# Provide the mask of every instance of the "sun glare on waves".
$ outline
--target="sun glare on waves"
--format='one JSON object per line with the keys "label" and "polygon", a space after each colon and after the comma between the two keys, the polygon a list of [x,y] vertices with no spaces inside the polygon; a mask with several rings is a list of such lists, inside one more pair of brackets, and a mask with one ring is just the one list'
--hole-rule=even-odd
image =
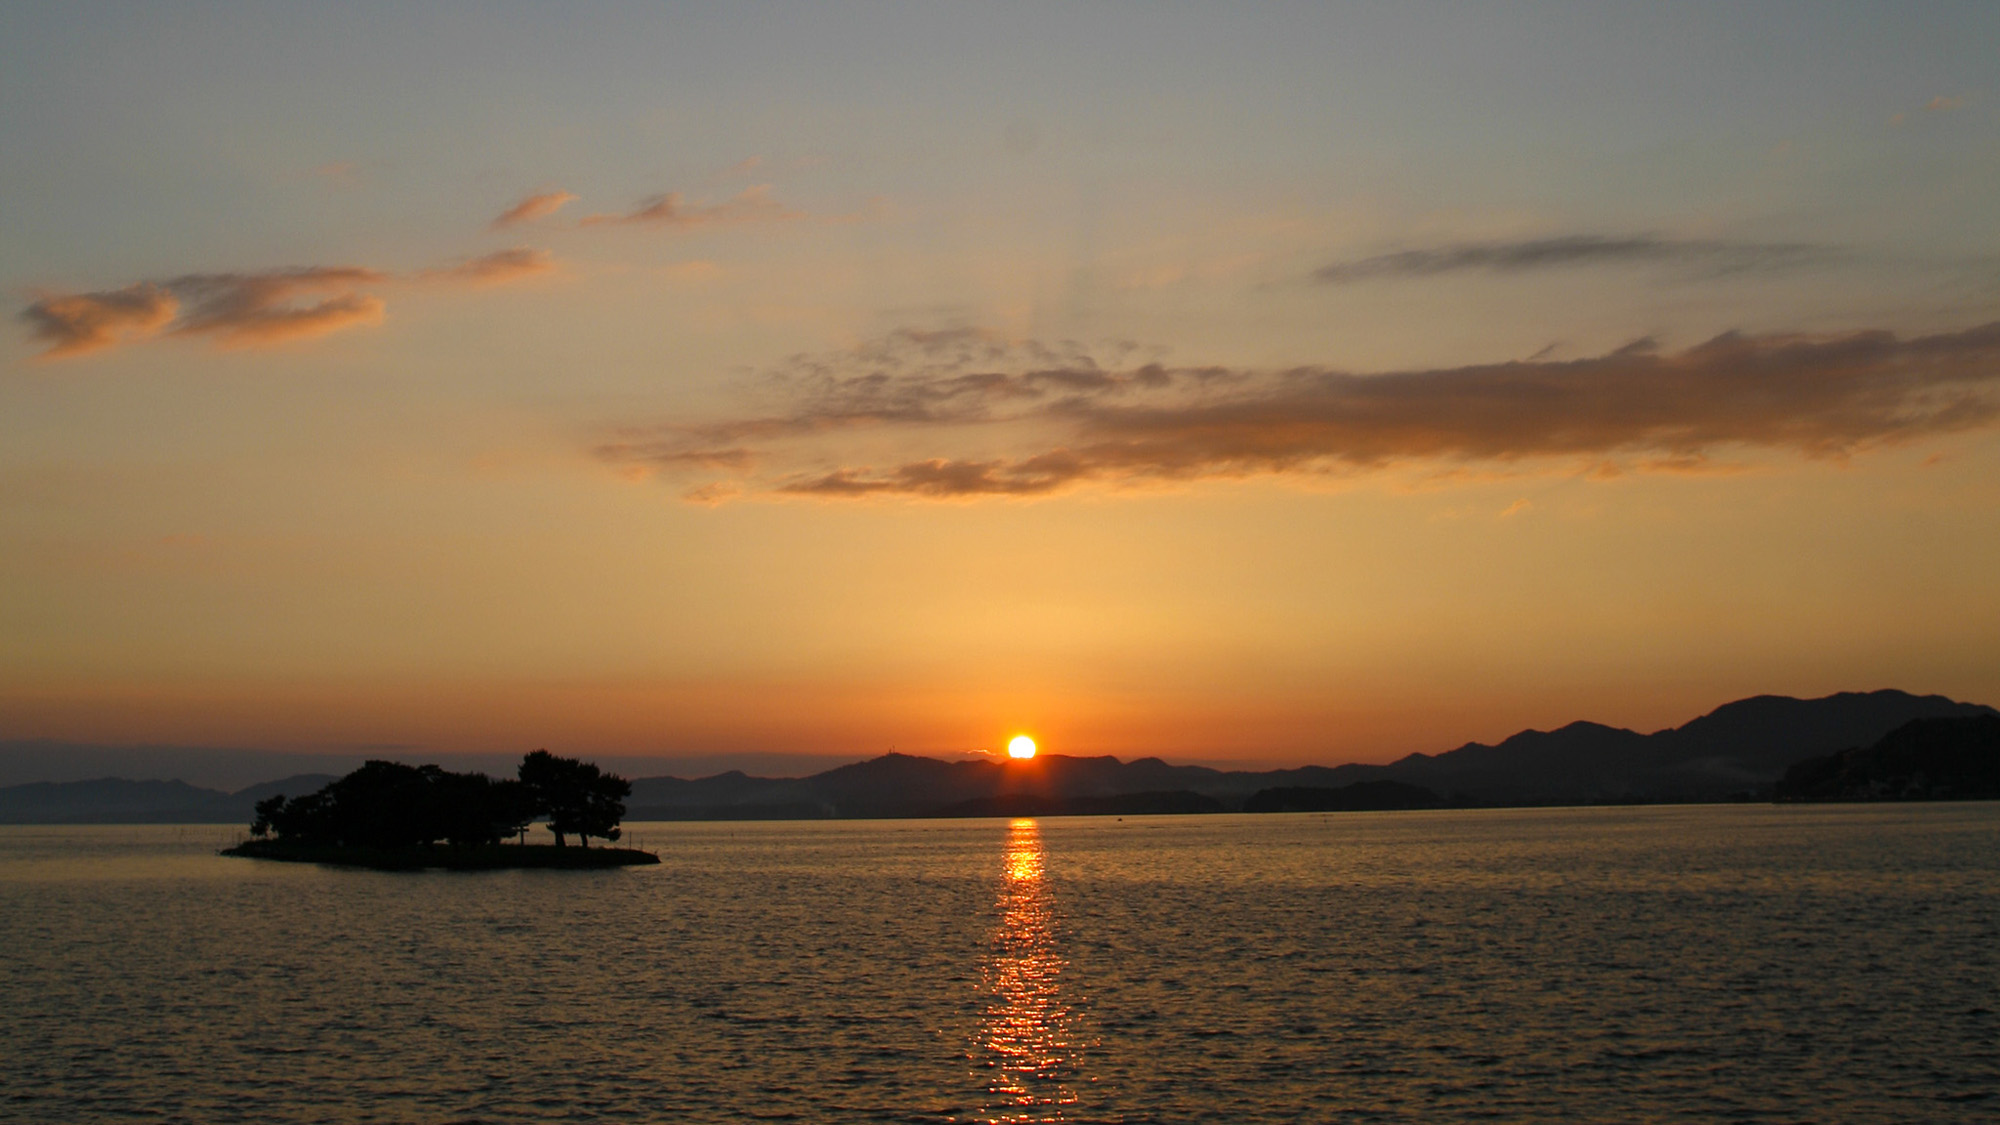
{"label": "sun glare on waves", "polygon": [[1026,735],[1017,735],[1008,743],[1007,752],[1010,757],[1016,759],[1030,759],[1036,756],[1037,747],[1033,739]]}

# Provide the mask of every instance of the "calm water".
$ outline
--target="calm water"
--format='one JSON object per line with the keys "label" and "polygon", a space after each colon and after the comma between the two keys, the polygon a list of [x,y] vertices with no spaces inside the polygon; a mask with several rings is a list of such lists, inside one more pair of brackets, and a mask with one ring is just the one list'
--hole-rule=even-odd
{"label": "calm water", "polygon": [[1919,1121],[2000,1119],[2000,804],[1886,808],[1729,807],[1178,818],[635,826],[663,866],[605,873],[382,874],[226,859],[210,854],[231,832],[206,828],[0,828],[0,1118],[21,1122],[1344,1121]]}

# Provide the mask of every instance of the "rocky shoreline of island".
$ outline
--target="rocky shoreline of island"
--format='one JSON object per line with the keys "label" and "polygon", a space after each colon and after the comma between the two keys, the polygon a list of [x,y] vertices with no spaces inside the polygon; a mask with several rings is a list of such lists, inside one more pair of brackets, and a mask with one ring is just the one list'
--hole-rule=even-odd
{"label": "rocky shoreline of island", "polygon": [[251,839],[219,852],[225,856],[393,871],[441,870],[472,871],[523,869],[566,870],[595,870],[660,864],[657,854],[633,848],[556,846],[551,844],[441,844],[392,847],[327,844],[300,844],[268,839]]}

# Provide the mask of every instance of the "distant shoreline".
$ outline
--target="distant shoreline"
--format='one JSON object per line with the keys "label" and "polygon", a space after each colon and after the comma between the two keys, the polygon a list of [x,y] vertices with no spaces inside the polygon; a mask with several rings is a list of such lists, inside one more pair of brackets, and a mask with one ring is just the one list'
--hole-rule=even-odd
{"label": "distant shoreline", "polygon": [[[1033,805],[1017,808],[999,807],[997,811],[932,811],[833,815],[785,809],[769,810],[754,806],[726,808],[640,808],[627,818],[626,824],[815,823],[882,821],[1153,816],[1267,815],[1309,813],[1398,812],[1442,812],[1575,809],[1590,810],[1727,806],[1802,807],[1988,803],[2000,798],[1988,797],[1913,798],[1890,796],[1775,798],[1769,795],[1742,795],[1729,797],[1677,799],[1620,799],[1499,803],[1455,802],[1413,807],[1293,809],[1253,811],[1243,809],[1090,811]],[[0,829],[59,828],[214,828],[241,833],[242,822],[220,818],[200,819],[140,819],[0,821]],[[515,850],[554,845],[500,845]],[[229,847],[217,854],[248,856]],[[591,852],[623,850],[593,846]]]}
{"label": "distant shoreline", "polygon": [[304,845],[253,839],[220,851],[223,856],[397,871],[436,869],[455,870],[495,870],[522,869],[589,870],[660,864],[657,854],[630,848],[506,844],[466,846],[440,845],[391,848],[334,845]]}
{"label": "distant shoreline", "polygon": [[[1763,695],[1730,702],[1681,726],[1647,734],[1580,721],[1551,731],[1525,730],[1494,745],[1471,743],[1435,755],[1413,754],[1389,763],[1246,770],[1046,753],[1028,761],[946,760],[892,753],[802,777],[760,777],[733,771],[701,778],[634,778],[622,814],[635,821],[898,819],[967,816],[1137,815],[1261,809],[1444,807],[1522,808],[1876,799],[1949,799],[2000,795],[2000,743],[1978,719],[2000,720],[2000,712],[1988,706],[1885,689],[1809,700]],[[225,794],[175,781],[93,780],[0,786],[0,824],[212,823],[251,820],[257,804],[275,794],[312,793],[337,779],[307,773]],[[1370,792],[1387,782],[1412,788]]]}

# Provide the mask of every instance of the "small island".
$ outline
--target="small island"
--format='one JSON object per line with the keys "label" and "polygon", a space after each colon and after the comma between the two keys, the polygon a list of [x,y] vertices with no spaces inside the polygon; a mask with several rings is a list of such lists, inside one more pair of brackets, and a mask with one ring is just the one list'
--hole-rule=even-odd
{"label": "small island", "polygon": [[[221,853],[229,856],[397,870],[483,870],[520,868],[595,869],[659,863],[658,855],[638,849],[588,846],[589,838],[617,841],[631,783],[592,764],[537,750],[525,756],[514,779],[492,779],[481,773],[453,773],[435,765],[415,766],[378,759],[310,794],[291,799],[280,793],[257,803],[252,838]],[[526,844],[528,825],[544,819],[554,844]],[[572,834],[579,846],[567,846]]]}

